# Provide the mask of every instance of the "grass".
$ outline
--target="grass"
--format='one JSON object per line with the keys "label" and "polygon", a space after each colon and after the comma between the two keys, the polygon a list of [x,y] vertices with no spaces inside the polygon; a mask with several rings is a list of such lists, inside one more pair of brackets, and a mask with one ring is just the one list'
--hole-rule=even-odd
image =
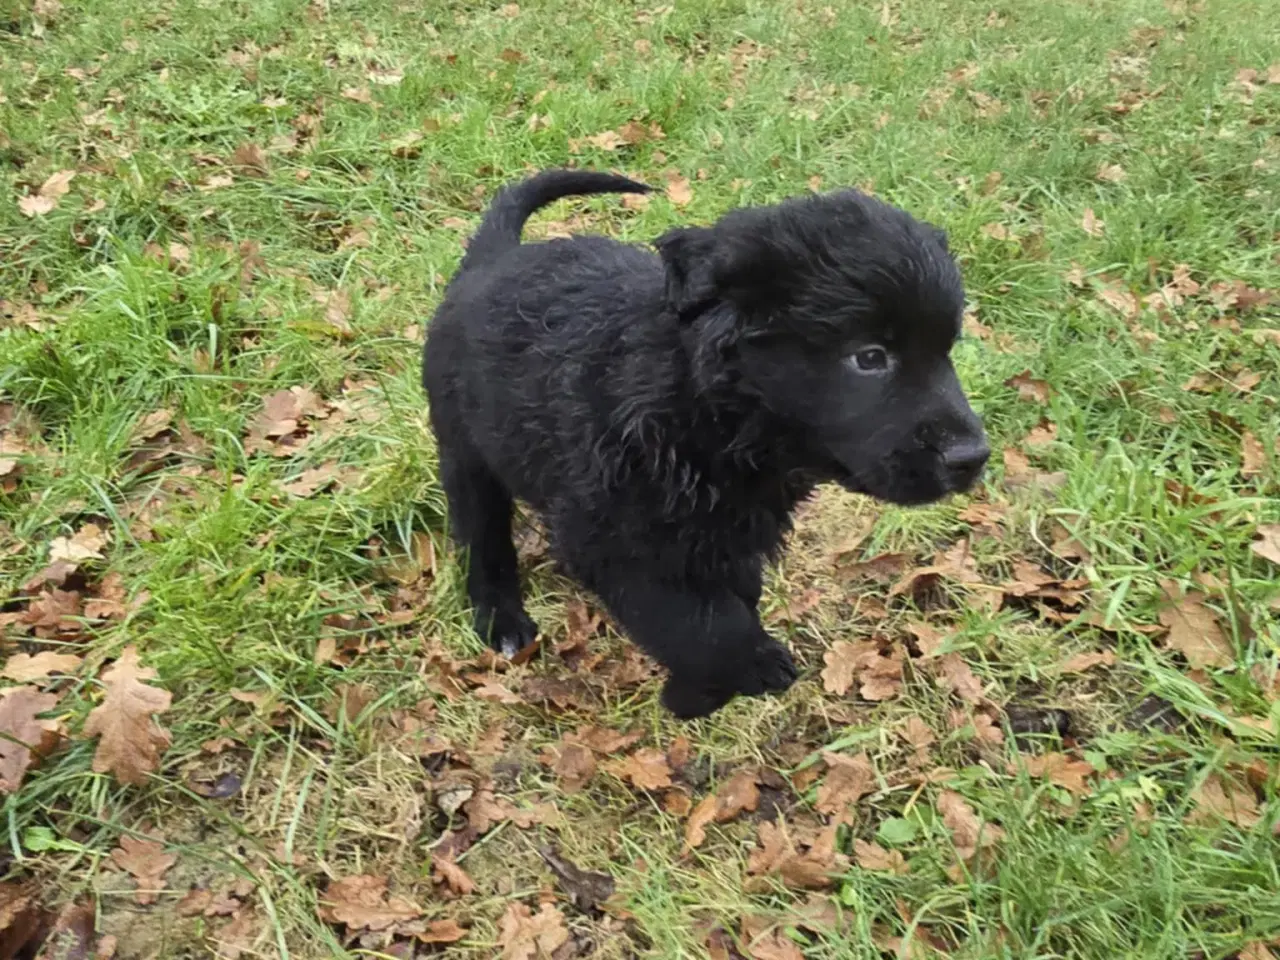
{"label": "grass", "polygon": [[[7,451],[22,448],[0,494],[4,653],[58,651],[86,658],[72,676],[43,681],[68,739],[3,800],[4,872],[34,882],[48,907],[90,901],[121,957],[206,957],[240,920],[250,957],[413,956],[411,941],[329,923],[316,910],[333,878],[376,874],[436,920],[453,917],[469,931],[455,944],[417,947],[420,956],[495,956],[507,905],[555,898],[573,938],[555,956],[874,958],[907,937],[903,955],[969,958],[1261,958],[1280,938],[1277,567],[1249,548],[1259,527],[1280,521],[1276,334],[1280,281],[1280,82],[1280,24],[1266,0],[771,2],[696,0],[663,7],[575,0],[420,5],[388,0],[66,0],[0,4],[0,407]],[[827,491],[807,510],[764,604],[804,665],[804,679],[781,700],[736,702],[712,720],[680,726],[659,710],[656,681],[594,681],[588,710],[529,703],[529,682],[582,677],[555,654],[497,677],[522,703],[443,693],[440,666],[480,654],[443,532],[443,507],[418,379],[418,338],[488,196],[529,169],[569,163],[620,169],[656,184],[687,177],[693,198],[626,210],[614,200],[561,203],[531,227],[592,230],[643,243],[668,227],[813,189],[857,184],[948,228],[976,312],[957,364],[1003,458],[976,499],[903,512]],[[680,802],[603,773],[572,794],[538,757],[581,723],[641,732],[640,745],[667,750],[683,735],[692,757],[675,778],[692,803],[750,764],[775,770],[756,811],[717,826],[687,855]],[[899,874],[850,864],[816,896],[747,870],[760,819],[816,828],[823,752],[868,754],[876,779],[837,835],[842,853],[873,839],[904,856]],[[138,787],[95,772],[81,726],[102,695],[100,667],[133,644],[173,697],[164,765]],[[986,703],[958,699],[925,658],[909,657],[902,689],[878,702],[823,690],[823,652],[876,633],[900,650],[919,623],[934,627],[984,684]],[[950,584],[889,596],[889,583],[849,576],[849,563],[896,550],[921,563],[966,537],[987,587],[1021,578],[1019,561],[1055,578],[1083,580],[1078,609]],[[450,900],[430,877],[454,791],[485,785],[517,807],[554,801],[559,823],[493,826],[460,856],[476,891]],[[93,522],[109,541],[63,584],[85,601],[114,573],[133,606],[123,616],[38,619],[52,585],[23,586],[49,563],[51,544]],[[141,906],[109,851],[156,826],[176,858],[155,905]],[[266,396],[297,386],[324,398],[299,429],[311,442],[278,456],[251,440]],[[530,549],[529,602],[552,647],[571,635],[582,598]],[[617,882],[612,912],[576,911],[537,850],[543,844]],[[1218,624],[1228,651],[1200,667],[1156,626],[1189,588],[1198,636]],[[951,790],[1004,835],[962,865],[938,801]],[[17,206],[60,169],[77,173],[50,211],[27,217]],[[179,900],[195,885],[235,897],[224,914],[185,916]],[[585,139],[635,120],[663,135],[609,151]],[[1047,753],[1090,765],[1083,787],[1034,772]],[[838,929],[798,919],[812,896],[840,906]],[[339,478],[307,496],[282,487],[318,467]],[[740,937],[743,917],[760,917],[783,932],[753,946]],[[1023,398],[1008,381],[1024,370],[1050,387],[1044,402]],[[1063,667],[1073,654],[1108,651],[1116,661],[1081,673]],[[591,641],[611,670],[627,646],[610,632]],[[1045,491],[1016,477],[1020,451],[1035,472],[1061,474]],[[146,440],[138,424],[159,409],[173,412],[172,427]],[[917,751],[901,735],[913,718],[934,736]],[[210,800],[205,785],[233,773],[234,796]],[[452,748],[414,746],[415,723]],[[1047,733],[1049,710],[1066,711],[1071,728]],[[1081,549],[1063,559],[1050,548],[1069,533]],[[718,925],[737,946],[703,945]],[[983,737],[974,710],[1005,734]]]}

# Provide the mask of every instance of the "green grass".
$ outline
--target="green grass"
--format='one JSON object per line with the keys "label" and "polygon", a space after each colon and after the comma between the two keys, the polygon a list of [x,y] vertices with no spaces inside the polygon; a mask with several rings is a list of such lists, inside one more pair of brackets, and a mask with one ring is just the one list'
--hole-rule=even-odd
{"label": "green grass", "polygon": [[[668,6],[556,0],[500,4],[298,0],[65,0],[54,17],[0,1],[0,406],[7,444],[26,447],[0,498],[0,576],[5,654],[54,650],[86,655],[78,675],[51,682],[68,740],[3,801],[1,871],[34,880],[50,908],[92,896],[121,957],[207,957],[225,918],[180,917],[176,904],[192,885],[234,885],[262,957],[410,956],[373,935],[355,942],[316,913],[328,879],[363,872],[392,878],[394,892],[470,928],[465,940],[419,956],[492,956],[506,904],[557,886],[537,848],[550,841],[573,863],[614,875],[625,920],[582,913],[559,899],[580,956],[706,957],[705,931],[756,915],[781,923],[806,958],[876,958],[889,937],[915,934],[955,958],[1220,958],[1280,938],[1278,568],[1248,549],[1258,526],[1280,522],[1280,336],[1280,303],[1232,303],[1227,289],[1280,290],[1280,125],[1279,20],[1267,0],[764,2],[693,0]],[[1005,509],[995,529],[962,519],[967,500],[905,512],[826,492],[805,516],[764,604],[778,612],[816,588],[822,599],[788,625],[805,677],[781,700],[736,702],[712,720],[680,726],[659,710],[656,680],[601,688],[585,713],[440,695],[433,653],[463,661],[480,653],[444,534],[443,506],[418,378],[418,338],[489,196],[530,169],[568,163],[620,169],[655,184],[688,176],[694,199],[682,210],[661,196],[637,212],[610,199],[564,203],[540,218],[633,241],[811,189],[859,185],[947,228],[984,333],[959,345],[959,370],[999,449],[1019,448],[1063,483],[1045,494],[1010,482],[998,461],[978,499]],[[806,895],[746,873],[757,830],[750,815],[709,829],[706,844],[682,857],[683,821],[661,801],[605,773],[568,795],[538,758],[544,747],[583,723],[643,731],[645,747],[688,736],[693,758],[683,776],[694,802],[746,763],[789,773],[823,749],[869,753],[878,781],[838,837],[896,844],[908,867],[902,876],[851,866],[828,893],[844,912],[845,934],[803,932],[795,917]],[[992,611],[982,590],[893,597],[880,619],[865,612],[889,584],[842,576],[833,555],[862,529],[852,560],[894,550],[924,559],[966,536],[987,584],[1005,583],[1019,558],[1085,581],[1084,606],[1109,628],[1048,619],[1024,601]],[[823,651],[876,632],[897,641],[926,618],[982,680],[1005,744],[978,740],[963,705],[914,658],[901,693],[877,704],[822,691]],[[137,788],[92,771],[93,745],[78,734],[101,693],[99,667],[132,643],[174,697],[163,769]],[[48,637],[11,622],[33,603],[25,583],[48,563],[51,541],[94,521],[110,543],[68,583],[88,597],[114,572],[137,607],[123,619],[69,621]],[[494,828],[462,856],[476,892],[448,902],[430,882],[431,850],[450,822],[439,806],[454,780],[483,778],[515,805],[554,800],[560,824]],[[1196,671],[1156,633],[1164,584],[1200,590],[1234,651],[1233,661]],[[310,443],[290,457],[255,453],[246,439],[267,395],[298,385],[338,406],[309,421]],[[154,826],[179,857],[155,906],[140,906],[107,857],[122,836]],[[991,855],[962,870],[935,803],[945,786],[1004,830]],[[555,642],[576,591],[536,556],[529,561],[530,609]],[[1025,770],[1045,749],[1085,759],[1099,773],[1080,797]],[[171,455],[140,463],[135,426],[157,409],[174,411]],[[407,709],[471,759],[420,758],[403,740]],[[1232,782],[1257,805],[1256,818],[1204,814],[1204,783]],[[16,204],[59,169],[78,173],[50,213],[27,218]],[[579,140],[636,119],[665,136],[609,152]],[[1122,310],[1168,284],[1181,263],[1201,289],[1165,309]],[[1017,735],[1019,716],[1053,706],[1072,715],[1069,736]],[[816,825],[813,784],[773,792],[790,823]],[[300,499],[281,485],[332,461],[340,484]],[[435,568],[405,579],[405,553],[424,530],[439,546]],[[1053,388],[1046,405],[1022,399],[1005,381],[1026,369]],[[1059,669],[1070,654],[1109,649],[1118,662],[1080,675]],[[242,779],[235,797],[205,800],[193,786],[227,772]],[[912,716],[937,736],[917,760],[898,734]],[[1171,703],[1182,719],[1163,726],[1134,713],[1148,696]],[[513,670],[514,679],[572,676],[558,656]],[[365,685],[369,703],[353,718],[332,707],[344,687]],[[1065,528],[1088,552],[1062,562],[1048,549]],[[265,150],[264,172],[232,163],[245,142]],[[1058,429],[1050,444],[1029,448],[1023,438],[1045,417]],[[1244,437],[1261,442],[1261,463],[1242,474]],[[315,661],[324,640],[348,651],[341,664]],[[610,633],[592,646],[617,659],[624,641]],[[481,743],[496,723],[508,734],[500,751]],[[214,755],[200,745],[223,735],[234,744]]]}

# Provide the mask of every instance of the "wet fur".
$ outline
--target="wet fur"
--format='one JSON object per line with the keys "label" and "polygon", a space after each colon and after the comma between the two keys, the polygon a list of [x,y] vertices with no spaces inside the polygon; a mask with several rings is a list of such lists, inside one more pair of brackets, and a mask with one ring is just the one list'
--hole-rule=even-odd
{"label": "wet fur", "polygon": [[[674,231],[657,242],[659,253],[593,236],[519,245],[519,227],[534,208],[561,194],[646,189],[609,175],[556,171],[500,194],[429,328],[423,369],[454,537],[469,550],[468,587],[479,631],[508,654],[533,640],[537,629],[523,609],[510,527],[513,496],[541,512],[554,554],[570,574],[598,595],[627,634],[671,671],[663,702],[680,717],[707,715],[735,695],[785,690],[797,675],[788,652],[764,631],[757,613],[763,566],[777,557],[796,504],[826,479],[882,496],[897,481],[902,502],[921,502],[944,493],[888,462],[933,444],[901,407],[842,408],[856,392],[838,385],[848,370],[829,368],[828,357],[846,347],[852,325],[864,334],[933,336],[944,357],[954,337],[963,300],[957,272],[937,232],[878,202],[850,192],[831,207],[812,199],[732,214],[714,228]],[[864,434],[869,442],[865,470],[843,450]],[[884,309],[885,296],[911,315],[910,329]],[[856,255],[839,250],[838,233],[848,246],[853,225]]]}

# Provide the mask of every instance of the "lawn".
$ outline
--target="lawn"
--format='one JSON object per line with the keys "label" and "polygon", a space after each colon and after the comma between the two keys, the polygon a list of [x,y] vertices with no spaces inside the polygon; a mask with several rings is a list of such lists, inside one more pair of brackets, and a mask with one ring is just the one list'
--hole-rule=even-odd
{"label": "lawn", "polygon": [[[785,0],[682,0],[665,6],[598,0],[310,0],[0,0],[0,957],[238,958],[1042,958],[1262,960],[1280,955],[1280,26],[1272,0]],[[803,677],[785,697],[735,701],[712,719],[682,725],[659,708],[660,676],[553,567],[532,517],[520,525],[527,595],[543,631],[539,656],[516,665],[493,659],[473,632],[446,526],[419,376],[419,342],[446,280],[494,190],[534,169],[567,164],[620,170],[660,188],[650,200],[563,201],[530,223],[531,238],[589,230],[644,244],[668,228],[803,192],[857,185],[947,228],[972,301],[956,363],[998,451],[976,495],[907,511],[826,489],[806,506],[763,602],[768,623],[793,646]]]}

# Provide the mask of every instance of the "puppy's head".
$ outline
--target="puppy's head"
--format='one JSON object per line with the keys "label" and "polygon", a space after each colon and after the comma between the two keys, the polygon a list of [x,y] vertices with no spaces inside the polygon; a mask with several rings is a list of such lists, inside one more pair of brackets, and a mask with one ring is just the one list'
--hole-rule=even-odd
{"label": "puppy's head", "polygon": [[656,242],[666,268],[668,299],[687,327],[699,368],[716,372],[709,378],[723,397],[749,398],[781,421],[804,462],[796,465],[857,491],[899,504],[919,504],[970,488],[980,476],[990,451],[980,422],[963,393],[949,355],[961,327],[964,299],[959,272],[941,232],[876,199],[850,191],[731,213],[712,227],[674,230]]}

